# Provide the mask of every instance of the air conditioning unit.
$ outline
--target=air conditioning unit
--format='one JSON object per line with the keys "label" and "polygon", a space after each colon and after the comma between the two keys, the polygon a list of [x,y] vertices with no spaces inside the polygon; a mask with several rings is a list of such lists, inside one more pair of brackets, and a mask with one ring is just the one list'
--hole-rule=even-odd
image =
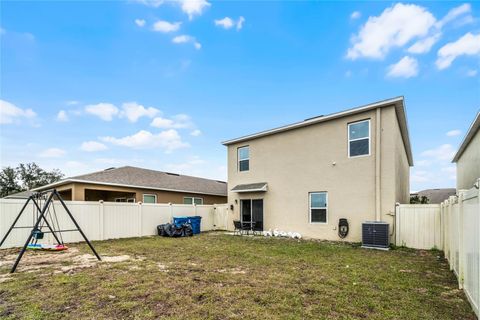
{"label": "air conditioning unit", "polygon": [[390,246],[389,237],[389,224],[385,222],[375,221],[368,221],[363,223],[362,224],[362,247],[367,248],[372,248],[376,249],[389,250],[389,244]]}

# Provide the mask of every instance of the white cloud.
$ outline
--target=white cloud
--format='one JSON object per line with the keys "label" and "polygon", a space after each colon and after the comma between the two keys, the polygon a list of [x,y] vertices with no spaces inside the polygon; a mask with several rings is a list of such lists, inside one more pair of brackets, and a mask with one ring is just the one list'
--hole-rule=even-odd
{"label": "white cloud", "polygon": [[83,151],[89,152],[93,152],[105,150],[107,149],[107,146],[102,143],[95,141],[85,141],[87,142],[83,142],[80,148]]}
{"label": "white cloud", "polygon": [[353,60],[362,57],[381,59],[394,47],[401,47],[413,39],[426,36],[434,25],[436,21],[435,17],[423,7],[412,4],[405,4],[399,3],[384,10],[380,16],[375,16],[369,17],[368,21],[362,26],[358,34],[351,39],[352,45],[348,50],[347,57]]}
{"label": "white cloud", "polygon": [[18,107],[12,103],[0,99],[0,124],[10,124],[21,120],[22,119],[32,119],[36,117],[36,113],[31,109],[22,109]]}
{"label": "white cloud", "polygon": [[450,137],[457,136],[461,135],[462,131],[457,129],[456,130],[452,130],[447,132],[446,135]]}
{"label": "white cloud", "polygon": [[88,105],[84,108],[86,112],[96,116],[105,121],[110,121],[114,118],[113,117],[119,114],[119,110],[115,105],[108,103],[100,103],[92,105]]}
{"label": "white cloud", "polygon": [[155,22],[153,26],[153,30],[159,32],[167,33],[172,32],[178,31],[181,25],[181,22],[177,22],[171,23],[167,21],[160,20],[156,22]]}
{"label": "white cloud", "polygon": [[221,27],[225,29],[230,29],[234,27],[235,26],[237,31],[242,29],[245,21],[245,18],[242,16],[240,16],[236,21],[229,17],[225,17],[222,19],[214,20],[215,25]]}
{"label": "white cloud", "polygon": [[399,61],[395,64],[390,65],[388,69],[389,69],[387,76],[392,77],[399,77],[408,78],[413,77],[418,75],[418,63],[416,59],[408,56],[405,56]]}
{"label": "white cloud", "polygon": [[128,147],[137,149],[141,149],[162,148],[168,153],[180,148],[184,148],[189,146],[187,143],[183,142],[180,136],[176,130],[172,129],[164,131],[157,134],[152,134],[150,131],[142,130],[130,136],[126,136],[121,138],[117,138],[109,136],[100,138],[102,141],[110,143],[115,145]]}
{"label": "white cloud", "polygon": [[436,63],[437,68],[441,70],[448,68],[457,57],[465,55],[474,56],[480,56],[480,33],[476,35],[469,32],[454,42],[449,43],[440,48],[437,54],[438,56]]}
{"label": "white cloud", "polygon": [[181,7],[182,11],[188,15],[190,21],[191,20],[192,20],[195,15],[201,15],[205,9],[211,5],[210,3],[205,0],[178,0],[181,5]]}
{"label": "white cloud", "polygon": [[176,44],[193,43],[194,47],[198,50],[201,49],[201,45],[194,37],[187,35],[181,35],[177,36],[172,39],[172,42]]}
{"label": "white cloud", "polygon": [[418,167],[422,167],[429,166],[431,163],[431,161],[427,160],[418,160],[417,162],[416,160],[414,165]]}
{"label": "white cloud", "polygon": [[66,101],[66,105],[70,105],[68,106],[74,105],[78,105],[80,102],[76,100],[68,100],[70,101]]}
{"label": "white cloud", "polygon": [[144,106],[139,104],[135,102],[130,102],[126,103],[122,103],[122,111],[120,112],[120,116],[125,117],[131,122],[135,122],[141,117],[145,116],[151,118],[160,113],[160,110],[157,109],[152,107],[145,108]]}
{"label": "white cloud", "polygon": [[361,16],[361,12],[357,11],[355,11],[350,15],[350,19],[354,20],[360,18]]}
{"label": "white cloud", "polygon": [[436,148],[427,150],[421,153],[421,156],[431,158],[432,160],[439,161],[451,161],[453,158],[456,152],[452,145],[448,144],[443,144]]}
{"label": "white cloud", "polygon": [[468,71],[467,69],[466,75],[469,77],[474,77],[478,74],[478,70],[473,69],[469,69]]}
{"label": "white cloud", "polygon": [[60,110],[57,114],[56,118],[57,120],[58,121],[63,122],[67,122],[69,119],[66,111],[64,110]]}
{"label": "white cloud", "polygon": [[[361,57],[380,59],[384,58],[390,50],[396,47],[402,47],[416,40],[407,50],[411,54],[422,54],[430,51],[433,46],[441,38],[442,32],[442,28],[447,24],[453,21],[463,24],[470,23],[473,19],[470,15],[464,16],[472,11],[470,4],[463,4],[450,10],[441,20],[437,20],[426,8],[413,4],[406,4],[398,3],[386,9],[378,16],[371,16],[356,35],[351,38],[352,45],[347,52],[347,58],[354,60]],[[458,18],[463,17],[461,21]]]}
{"label": "white cloud", "polygon": [[419,40],[407,49],[408,52],[415,54],[420,54],[429,52],[433,45],[439,40],[441,36],[441,32],[439,32],[433,35]]}
{"label": "white cloud", "polygon": [[172,117],[172,119],[165,118],[159,117],[154,118],[150,125],[157,128],[168,129],[177,129],[190,128],[194,125],[189,115],[184,114],[180,114]]}
{"label": "white cloud", "polygon": [[412,173],[410,178],[411,182],[415,183],[419,183],[428,182],[430,179],[429,174],[427,171],[419,170],[414,170]]}
{"label": "white cloud", "polygon": [[189,134],[196,137],[201,135],[202,133],[200,130],[196,129],[197,130],[194,130]]}
{"label": "white cloud", "polygon": [[237,21],[236,26],[237,31],[238,30],[241,30],[243,27],[244,21],[245,23],[245,18],[242,16],[241,15]]}
{"label": "white cloud", "polygon": [[135,0],[136,2],[152,7],[157,8],[161,6],[164,2],[164,0]]}
{"label": "white cloud", "polygon": [[205,163],[205,161],[201,159],[201,158],[197,156],[193,156],[192,158],[187,161],[182,163],[172,164],[168,164],[167,166],[168,170],[179,173],[186,174],[191,174],[195,171],[192,169],[194,169],[200,165],[206,164]]}
{"label": "white cloud", "polygon": [[437,22],[436,27],[441,28],[446,24],[450,22],[467,13],[471,12],[471,5],[466,3],[461,5],[450,10],[444,18]]}
{"label": "white cloud", "polygon": [[65,151],[63,149],[57,148],[49,148],[40,153],[39,156],[45,158],[56,158],[61,157],[65,155]]}
{"label": "white cloud", "polygon": [[214,21],[214,22],[216,26],[220,26],[224,28],[225,29],[229,29],[233,27],[234,25],[234,20],[229,17],[224,17],[226,18],[215,20]]}
{"label": "white cloud", "polygon": [[135,24],[139,27],[144,27],[146,23],[147,22],[143,19],[135,19]]}

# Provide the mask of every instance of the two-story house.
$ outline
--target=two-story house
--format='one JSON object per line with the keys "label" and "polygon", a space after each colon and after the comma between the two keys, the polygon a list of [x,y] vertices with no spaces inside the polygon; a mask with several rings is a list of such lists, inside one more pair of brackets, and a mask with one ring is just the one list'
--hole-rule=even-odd
{"label": "two-story house", "polygon": [[361,241],[361,223],[367,221],[388,221],[393,237],[395,206],[397,202],[409,203],[409,170],[413,163],[403,97],[398,97],[332,114],[318,117],[223,142],[228,148],[228,202],[233,208],[234,219],[254,223],[257,229],[275,229],[298,232],[307,237],[331,240],[338,240],[338,220],[345,217],[349,224],[349,233],[345,241]]}

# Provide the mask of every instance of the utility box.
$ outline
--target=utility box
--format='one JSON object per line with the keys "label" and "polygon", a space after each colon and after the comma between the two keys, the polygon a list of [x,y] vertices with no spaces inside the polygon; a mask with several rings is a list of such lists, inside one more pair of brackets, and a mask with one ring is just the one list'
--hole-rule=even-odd
{"label": "utility box", "polygon": [[390,246],[389,237],[389,224],[385,222],[377,221],[369,221],[362,223],[362,248],[369,248],[385,250],[389,250],[389,244]]}

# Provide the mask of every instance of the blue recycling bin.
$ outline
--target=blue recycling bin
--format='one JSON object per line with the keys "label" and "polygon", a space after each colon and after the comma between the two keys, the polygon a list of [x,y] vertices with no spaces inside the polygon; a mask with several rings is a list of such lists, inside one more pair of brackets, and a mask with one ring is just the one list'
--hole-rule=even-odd
{"label": "blue recycling bin", "polygon": [[201,221],[202,217],[200,216],[185,216],[183,217],[173,217],[173,222],[176,226],[180,226],[186,223],[187,223],[191,224],[192,228],[193,234],[200,234],[201,226]]}

